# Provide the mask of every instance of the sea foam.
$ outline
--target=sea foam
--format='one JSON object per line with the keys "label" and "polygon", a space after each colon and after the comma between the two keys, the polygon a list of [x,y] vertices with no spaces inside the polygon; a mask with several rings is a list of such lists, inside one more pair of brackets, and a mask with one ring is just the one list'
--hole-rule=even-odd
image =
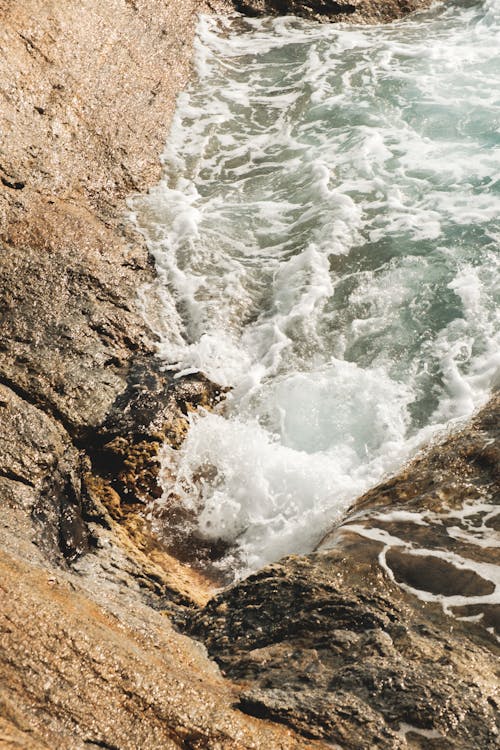
{"label": "sea foam", "polygon": [[239,575],[290,552],[308,552],[357,495],[399,467],[428,440],[464,419],[487,399],[499,373],[500,112],[500,0],[483,4],[447,5],[385,27],[372,28],[312,23],[290,17],[259,20],[201,18],[196,49],[197,79],[181,97],[164,158],[164,176],[156,188],[134,201],[133,209],[156,260],[159,273],[154,316],[144,292],[150,319],[161,337],[160,352],[167,363],[182,371],[200,370],[231,390],[219,413],[192,415],[190,431],[182,450],[163,449],[166,491],[188,510],[185,533],[228,545],[218,566]]}

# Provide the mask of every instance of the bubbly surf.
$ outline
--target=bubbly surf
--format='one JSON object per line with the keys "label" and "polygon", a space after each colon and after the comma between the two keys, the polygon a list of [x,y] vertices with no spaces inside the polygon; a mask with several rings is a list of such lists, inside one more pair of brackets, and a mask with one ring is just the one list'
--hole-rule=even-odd
{"label": "bubbly surf", "polygon": [[[201,371],[231,390],[218,412],[195,415],[181,451],[164,448],[165,496],[150,513],[158,520],[170,494],[185,511],[181,533],[226,544],[217,565],[223,573],[239,576],[286,554],[309,552],[359,494],[407,461],[425,442],[468,416],[487,399],[499,373],[500,108],[500,0],[445,6],[387,26],[363,27],[311,23],[291,17],[265,20],[201,18],[196,49],[197,79],[181,97],[164,157],[164,177],[156,188],[134,200],[133,211],[155,257],[160,279],[155,289],[143,290],[145,312],[160,338],[160,352],[166,363],[181,372]],[[168,536],[168,522],[158,530]]]}

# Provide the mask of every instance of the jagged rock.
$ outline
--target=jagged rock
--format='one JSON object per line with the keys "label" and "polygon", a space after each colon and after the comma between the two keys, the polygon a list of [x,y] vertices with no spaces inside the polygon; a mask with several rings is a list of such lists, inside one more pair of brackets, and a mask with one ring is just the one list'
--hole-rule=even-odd
{"label": "jagged rock", "polygon": [[334,21],[356,23],[386,23],[402,17],[411,12],[429,7],[431,0],[233,0],[236,9],[247,15],[255,16],[278,15],[296,15],[322,22]]}
{"label": "jagged rock", "polygon": [[307,736],[338,743],[345,750],[416,748],[460,750],[492,750],[500,744],[499,658],[498,573],[500,560],[492,533],[499,517],[500,399],[499,393],[466,429],[432,448],[393,479],[371,490],[357,502],[348,518],[322,541],[318,552],[305,557],[290,557],[261,571],[213,598],[202,612],[189,615],[186,631],[203,641],[226,675],[244,685],[240,708],[252,715],[282,721]]}
{"label": "jagged rock", "polygon": [[131,443],[155,435],[157,440],[167,440],[172,444],[179,445],[183,439],[186,427],[185,417],[200,406],[211,408],[221,399],[224,390],[209,380],[199,372],[179,378],[166,369],[164,363],[152,357],[137,356],[132,358],[127,377],[127,388],[118,395],[108,411],[104,422],[99,426],[96,436],[101,441],[108,441],[118,436],[127,438]]}
{"label": "jagged rock", "polygon": [[[430,532],[381,516],[393,502],[440,511],[470,490],[489,503],[496,451],[479,436],[499,421],[492,406],[490,426],[483,413],[481,429],[461,442],[452,441],[442,462],[435,453],[399,478],[367,494],[346,524],[323,542],[332,549],[272,566],[209,602],[211,583],[170,554],[152,534],[142,513],[143,503],[157,491],[157,449],[164,438],[177,445],[186,429],[186,412],[219,397],[218,389],[200,376],[173,381],[154,357],[154,345],[136,303],[137,287],[155,277],[143,240],[125,223],[126,196],[155,183],[173,102],[188,73],[196,11],[225,7],[222,0],[115,0],[60,3],[55,0],[0,0],[0,317],[0,503],[0,744],[8,748],[221,749],[319,750],[339,741],[343,748],[488,748],[498,746],[493,627],[499,610],[482,601],[444,611],[438,602],[421,602],[409,588],[435,595],[435,570],[447,581],[447,593],[477,590],[486,598],[491,586],[471,569],[466,580],[431,555],[428,564],[410,566],[406,532],[426,546],[450,544],[451,525],[434,520]],[[388,20],[417,6],[352,1],[337,18],[357,21]],[[236,683],[223,679],[202,648],[173,630],[166,612],[203,640]],[[246,10],[297,11],[325,20],[324,6],[249,2]],[[376,528],[396,535],[403,543],[389,549],[366,533]],[[478,514],[477,526],[493,524],[493,516]],[[482,622],[456,620],[464,614]],[[458,523],[458,534],[471,529]]]}

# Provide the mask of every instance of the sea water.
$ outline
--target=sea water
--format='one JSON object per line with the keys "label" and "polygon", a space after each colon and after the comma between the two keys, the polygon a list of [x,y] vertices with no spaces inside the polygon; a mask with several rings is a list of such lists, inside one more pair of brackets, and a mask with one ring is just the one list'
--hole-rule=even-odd
{"label": "sea water", "polygon": [[367,27],[314,23],[292,17],[275,19],[201,18],[196,45],[196,78],[180,99],[164,158],[164,178],[148,195],[134,199],[134,217],[147,238],[160,275],[156,287],[143,290],[144,310],[160,338],[160,355],[179,374],[200,370],[230,391],[217,411],[192,415],[189,435],[181,449],[163,448],[164,496],[150,512],[168,538],[170,516],[160,511],[175,499],[178,535],[223,544],[218,565],[222,573],[238,576],[289,553],[309,552],[359,494],[402,465],[426,442],[459,424],[487,399],[499,373],[500,121],[500,0],[444,4],[388,26]]}

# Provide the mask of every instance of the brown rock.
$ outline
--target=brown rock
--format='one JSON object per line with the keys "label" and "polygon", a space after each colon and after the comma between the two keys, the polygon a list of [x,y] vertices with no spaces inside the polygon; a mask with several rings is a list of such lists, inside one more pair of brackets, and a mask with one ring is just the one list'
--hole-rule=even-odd
{"label": "brown rock", "polygon": [[2,679],[0,694],[0,746],[11,748],[60,748],[76,750],[101,747],[125,750],[162,750],[178,748],[194,750],[260,748],[279,750],[320,749],[321,745],[297,739],[285,728],[249,718],[232,708],[238,694],[208,660],[202,648],[174,631],[164,616],[136,601],[131,613],[126,612],[129,603],[118,592],[114,598],[109,594],[104,607],[92,602],[73,577],[35,569],[0,553],[0,672]]}
{"label": "brown rock", "polygon": [[0,378],[20,395],[56,415],[74,435],[84,434],[86,429],[100,424],[118,395],[126,388],[130,358],[136,351],[151,352],[150,334],[137,307],[137,291],[141,284],[153,278],[154,271],[142,239],[124,224],[126,196],[135,190],[144,191],[160,174],[159,161],[176,95],[188,76],[196,12],[209,6],[178,0],[167,7],[159,0],[131,4],[117,0],[103,5],[35,0],[17,3],[0,1],[2,59],[0,77],[2,99],[0,139],[0,243],[2,255],[0,274],[0,309],[2,328]]}
{"label": "brown rock", "polygon": [[[95,508],[87,508],[82,483],[92,461],[94,472],[112,482],[120,474],[113,491],[127,490],[140,502],[140,494],[156,492],[157,442],[165,437],[176,441],[186,426],[186,401],[203,401],[206,379],[173,388],[154,357],[154,343],[137,305],[137,289],[155,275],[142,238],[125,223],[127,194],[144,189],[160,175],[159,159],[177,93],[188,77],[196,12],[210,8],[200,2],[177,0],[167,7],[159,0],[130,3],[114,0],[107,4],[32,0],[16,3],[0,0],[0,249],[2,260],[0,267],[0,382],[9,390],[9,405],[2,427],[0,500],[17,507],[17,523],[27,527],[36,519],[30,537],[43,536],[47,554],[72,560],[87,547],[90,535],[83,516],[95,517]],[[109,465],[103,468],[103,444],[119,437],[127,442],[117,466],[112,449],[108,451]],[[24,496],[24,518],[15,499]]]}

